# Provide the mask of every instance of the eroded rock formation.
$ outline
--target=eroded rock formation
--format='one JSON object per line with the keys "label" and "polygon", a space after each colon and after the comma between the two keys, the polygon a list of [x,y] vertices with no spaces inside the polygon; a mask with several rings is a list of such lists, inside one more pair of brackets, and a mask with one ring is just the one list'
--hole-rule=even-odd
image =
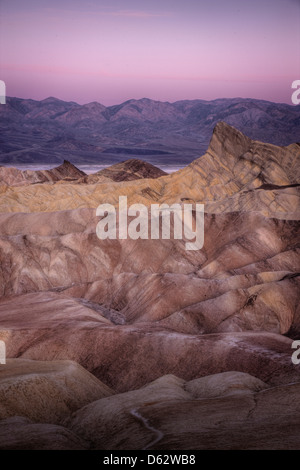
{"label": "eroded rock formation", "polygon": [[[72,175],[62,171],[46,181],[27,180],[25,185],[8,179],[0,188],[0,339],[6,343],[8,363],[0,366],[0,448],[159,449],[299,448],[300,436],[297,419],[300,377],[299,366],[291,361],[293,340],[300,336],[299,281],[299,146],[279,147],[254,141],[224,123],[218,123],[206,154],[179,172],[163,176],[146,165],[117,165],[97,175]],[[96,207],[104,201],[117,205],[120,194],[128,197],[128,203],[205,203],[204,247],[197,251],[186,251],[185,240],[99,240],[96,235]]]}

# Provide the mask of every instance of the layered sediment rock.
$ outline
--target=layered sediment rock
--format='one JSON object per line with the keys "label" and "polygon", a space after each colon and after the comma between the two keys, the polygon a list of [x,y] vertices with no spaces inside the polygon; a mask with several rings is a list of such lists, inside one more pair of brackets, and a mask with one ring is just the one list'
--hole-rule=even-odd
{"label": "layered sediment rock", "polygon": [[[67,181],[72,175],[63,172],[44,183],[28,180],[25,185],[13,186],[11,179],[0,187],[0,340],[5,341],[8,360],[0,369],[0,448],[141,449],[215,449],[299,448],[299,365],[292,363],[293,339],[300,336],[299,267],[299,146],[278,147],[253,141],[224,123],[219,123],[215,130],[207,153],[184,169],[163,177],[147,166],[117,165],[97,175],[75,175],[74,181]],[[205,203],[204,247],[197,251],[186,251],[185,240],[98,240],[96,233],[96,207],[103,202],[117,204],[120,195],[128,197],[128,203]]]}

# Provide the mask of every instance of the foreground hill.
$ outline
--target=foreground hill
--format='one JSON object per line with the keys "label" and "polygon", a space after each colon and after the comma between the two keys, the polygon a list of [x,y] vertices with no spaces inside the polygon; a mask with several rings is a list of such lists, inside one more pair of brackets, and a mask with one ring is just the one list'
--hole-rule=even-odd
{"label": "foreground hill", "polygon": [[[144,387],[116,395],[102,383],[71,361],[43,362],[19,359],[8,361],[6,373],[0,373],[0,392],[5,398],[0,407],[0,449],[58,449],[144,450],[151,449],[193,449],[298,449],[300,444],[298,418],[299,409],[298,400],[300,383],[294,383],[273,387],[248,374],[232,371],[187,381],[170,374],[151,382]],[[24,393],[29,392],[27,406],[24,406]]]}

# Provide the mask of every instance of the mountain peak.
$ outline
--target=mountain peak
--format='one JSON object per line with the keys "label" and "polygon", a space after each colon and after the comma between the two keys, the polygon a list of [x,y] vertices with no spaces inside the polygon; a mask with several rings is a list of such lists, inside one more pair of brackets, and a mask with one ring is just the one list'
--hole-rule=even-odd
{"label": "mountain peak", "polygon": [[157,167],[149,163],[142,160],[133,158],[113,165],[102,170],[97,173],[97,175],[104,176],[108,177],[114,181],[129,181],[131,180],[148,178],[155,179],[167,175],[164,171]]}
{"label": "mountain peak", "polygon": [[55,97],[51,96],[45,99],[40,101],[39,103],[48,104],[55,104],[66,105],[66,106],[70,105],[74,105],[79,106],[76,102],[72,101],[65,101]]}
{"label": "mountain peak", "polygon": [[[17,164],[26,163],[60,162],[62,155],[72,155],[71,160],[75,163],[98,163],[101,151],[101,159],[111,159],[111,155],[119,155],[123,149],[133,149],[132,156],[150,155],[149,149],[154,149],[153,157],[160,149],[159,163],[188,164],[197,157],[205,153],[210,143],[210,150],[219,142],[246,142],[247,138],[238,131],[243,132],[250,138],[256,141],[270,142],[274,145],[286,146],[299,141],[300,106],[285,105],[249,99],[223,99],[210,101],[188,100],[171,103],[152,100],[144,97],[139,100],[130,100],[122,104],[106,107],[99,103],[93,102],[82,105],[71,102],[66,102],[51,96],[42,101],[24,100],[17,98],[7,98],[7,106],[0,106],[1,163]],[[28,141],[34,150],[26,152],[22,149],[29,148]],[[69,139],[61,140],[60,135],[66,135]],[[146,149],[147,153],[138,151]],[[125,150],[124,155],[130,154]],[[111,151],[106,152],[103,148]]]}
{"label": "mountain peak", "polygon": [[63,101],[59,99],[52,96],[49,97],[43,100],[41,100],[41,103],[49,103]]}
{"label": "mountain peak", "polygon": [[59,179],[68,177],[69,178],[78,178],[82,176],[86,176],[84,172],[80,170],[68,160],[64,160],[63,162],[64,163],[59,166],[48,171],[53,175],[58,176],[59,176]]}
{"label": "mountain peak", "polygon": [[103,110],[107,108],[106,107],[100,103],[96,101],[92,101],[94,102],[90,102],[83,105],[84,108],[92,110],[95,109]]}
{"label": "mountain peak", "polygon": [[222,155],[224,151],[233,154],[242,154],[249,146],[252,140],[246,136],[241,132],[234,127],[225,122],[221,121],[215,125],[208,149],[208,152],[220,156]]}
{"label": "mountain peak", "polygon": [[245,135],[240,131],[234,127],[235,126],[230,125],[224,121],[220,121],[216,123],[216,124],[213,131],[213,136],[214,134],[218,135],[222,135],[222,136],[226,135],[230,137],[231,136],[237,136],[237,135],[245,137]]}

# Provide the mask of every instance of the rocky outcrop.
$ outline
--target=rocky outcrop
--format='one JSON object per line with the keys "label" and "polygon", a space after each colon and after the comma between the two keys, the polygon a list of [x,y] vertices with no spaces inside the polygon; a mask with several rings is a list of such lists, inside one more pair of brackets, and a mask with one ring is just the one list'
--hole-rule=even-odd
{"label": "rocky outcrop", "polygon": [[166,175],[166,172],[155,166],[147,162],[137,159],[130,159],[123,162],[118,163],[108,167],[94,174],[87,176],[81,180],[81,183],[86,183],[91,184],[101,182],[101,177],[104,177],[116,182],[127,181],[131,181],[139,179],[144,179],[146,178],[155,179]]}
{"label": "rocky outcrop", "polygon": [[16,168],[6,167],[0,167],[0,184],[10,186],[26,186],[30,184],[47,183],[52,183],[63,180],[76,180],[83,177],[86,174],[80,170],[70,163],[69,161],[65,160],[62,165],[59,166],[50,170],[39,170],[35,171],[31,170],[20,170]]}

